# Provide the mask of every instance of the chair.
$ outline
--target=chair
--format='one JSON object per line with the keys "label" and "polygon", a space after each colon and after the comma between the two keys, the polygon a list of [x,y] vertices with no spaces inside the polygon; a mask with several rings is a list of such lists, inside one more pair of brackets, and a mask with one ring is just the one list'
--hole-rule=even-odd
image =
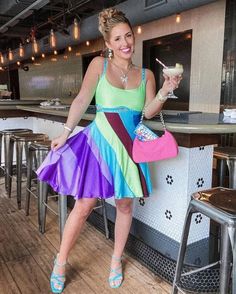
{"label": "chair", "polygon": [[229,176],[229,188],[236,188],[236,147],[216,147],[215,146],[213,155],[215,159],[216,158],[219,163],[219,185],[221,186],[225,186],[225,181],[226,169],[228,166]]}
{"label": "chair", "polygon": [[[25,134],[34,132],[30,129],[19,128],[16,128],[12,129],[5,129],[1,131],[0,132],[0,167],[3,171],[5,176],[5,188],[7,192],[7,176],[9,172],[9,163],[8,165],[9,154],[10,136],[14,134]],[[2,141],[4,145],[4,165],[3,167],[2,156]]]}
{"label": "chair", "polygon": [[[231,267],[231,259],[232,261],[232,294],[236,294],[236,190],[219,187],[218,187],[198,192],[193,194],[191,198],[187,212],[180,245],[172,291],[172,294],[176,294],[180,290],[182,294],[184,289],[181,289],[181,277],[189,275],[220,264],[220,294],[229,294],[229,286]],[[184,259],[190,227],[192,214],[198,212],[203,214],[221,225],[220,261],[186,273],[182,273]]]}
{"label": "chair", "polygon": [[[45,182],[39,181],[37,182],[38,190],[37,194],[34,193],[32,186],[33,159],[35,154],[36,163],[35,167],[38,168],[42,163],[50,149],[51,143],[49,140],[44,142],[40,142],[32,143],[29,147],[29,157],[27,169],[27,177],[26,194],[25,211],[26,215],[29,215],[30,203],[30,196],[32,195],[38,199],[38,218],[39,230],[41,233],[45,233],[46,217],[47,209],[48,209],[59,217],[59,226],[60,236],[62,239],[62,235],[67,215],[67,197],[61,194],[57,195],[48,196],[49,185]],[[108,240],[109,236],[108,224],[104,199],[100,199],[101,205],[94,208],[102,208],[105,230],[106,237]],[[58,197],[58,213],[52,207],[48,205],[48,198]]]}
{"label": "chair", "polygon": [[25,148],[26,160],[26,164],[28,160],[28,150],[27,146],[33,142],[40,141],[44,141],[49,138],[46,134],[38,133],[33,133],[29,134],[15,134],[11,136],[10,135],[9,153],[8,164],[7,185],[8,189],[7,191],[9,199],[11,196],[12,180],[13,174],[12,165],[13,161],[13,157],[14,143],[16,147],[16,172],[17,192],[17,201],[18,209],[21,209],[21,201],[22,183],[23,153],[23,148]]}

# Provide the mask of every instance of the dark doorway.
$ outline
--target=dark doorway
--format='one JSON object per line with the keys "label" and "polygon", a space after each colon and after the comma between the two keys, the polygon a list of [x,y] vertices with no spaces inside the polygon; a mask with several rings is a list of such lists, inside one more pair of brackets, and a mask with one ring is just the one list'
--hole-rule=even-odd
{"label": "dark doorway", "polygon": [[157,38],[149,40],[143,42],[143,66],[152,70],[155,76],[157,88],[158,90],[160,88],[163,82],[162,66],[154,60],[157,58],[161,61],[168,66],[174,65],[177,63],[181,63],[184,68],[183,79],[179,88],[180,89],[175,90],[175,95],[179,97],[178,99],[168,99],[165,105],[165,109],[184,110],[189,110],[190,81],[191,59],[192,37],[192,30],[186,31]]}
{"label": "dark doorway", "polygon": [[[97,51],[95,52],[83,55],[82,58],[82,68],[83,78],[85,74],[88,67],[90,63],[94,57],[99,56],[101,55],[102,51]],[[94,96],[90,104],[93,105],[95,105],[95,98]]]}

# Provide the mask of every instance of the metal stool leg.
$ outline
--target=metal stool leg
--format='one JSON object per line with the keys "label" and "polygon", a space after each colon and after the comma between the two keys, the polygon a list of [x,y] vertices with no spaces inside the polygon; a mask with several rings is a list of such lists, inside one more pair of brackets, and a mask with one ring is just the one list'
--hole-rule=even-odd
{"label": "metal stool leg", "polygon": [[33,153],[36,153],[31,150],[29,150],[28,158],[27,171],[27,178],[26,191],[25,208],[25,213],[27,217],[29,214],[30,201],[31,193],[30,194],[31,186],[32,177],[33,161]]}
{"label": "metal stool leg", "polygon": [[43,204],[46,203],[47,203],[48,195],[48,185],[46,182],[38,181],[38,218],[39,230],[42,234],[43,233],[45,232],[46,216],[47,209],[46,205]]}
{"label": "metal stool leg", "polygon": [[229,171],[229,188],[236,189],[236,160],[232,159],[227,159],[227,163]]}
{"label": "metal stool leg", "polygon": [[2,168],[2,133],[0,133],[0,165]]}
{"label": "metal stool leg", "polygon": [[108,224],[107,215],[105,201],[104,199],[101,199],[102,209],[103,217],[104,221],[105,233],[106,238],[109,239],[109,233]]}
{"label": "metal stool leg", "polygon": [[228,232],[230,240],[232,250],[233,258],[232,275],[232,294],[236,294],[236,227],[228,227]]}
{"label": "metal stool leg", "polygon": [[17,162],[16,160],[17,166],[16,173],[17,191],[17,199],[18,209],[21,209],[21,193],[22,171],[22,163],[23,147],[23,143],[21,142],[17,142],[16,145],[16,156]]}
{"label": "metal stool leg", "polygon": [[225,186],[225,182],[226,168],[226,160],[221,159],[223,160],[218,160],[219,164],[219,170],[218,168],[219,172],[219,186],[223,187]]}
{"label": "metal stool leg", "polygon": [[228,294],[229,289],[230,275],[231,270],[230,266],[231,256],[230,239],[229,238],[227,226],[223,225],[221,225],[221,237],[222,243],[220,246],[221,250],[221,254],[220,261],[221,259],[220,270],[220,293],[223,294]]}
{"label": "metal stool leg", "polygon": [[176,267],[174,280],[173,283],[172,294],[177,294],[178,292],[178,284],[180,280],[181,276],[181,273],[184,261],[184,258],[186,250],[188,237],[191,223],[192,213],[193,215],[192,207],[193,206],[189,205],[185,221],[183,229],[178,256],[177,261]]}
{"label": "metal stool leg", "polygon": [[59,224],[60,236],[60,240],[62,240],[62,237],[67,217],[67,196],[65,195],[59,195],[58,198],[58,206]]}
{"label": "metal stool leg", "polygon": [[[9,168],[13,167],[12,166],[13,156],[13,149],[11,155],[11,149],[10,136],[9,134],[5,134],[4,137],[4,149],[5,167],[5,187],[6,191],[8,191],[9,175]],[[11,193],[8,192],[8,197],[10,197]],[[9,162],[9,159],[11,159],[11,162]],[[10,164],[11,166],[8,165]]]}
{"label": "metal stool leg", "polygon": [[5,160],[6,168],[6,173],[5,177],[6,181],[6,188],[9,199],[11,196],[12,181],[13,171],[13,161],[14,145],[14,141],[10,140],[8,146],[8,150],[5,155],[5,158],[8,158]]}
{"label": "metal stool leg", "polygon": [[[48,197],[48,184],[45,182],[38,180],[38,214],[39,230],[41,233],[45,233],[46,216],[47,210],[47,206],[43,204],[46,203],[47,205]],[[38,168],[42,163],[46,156],[46,155],[45,151],[41,150],[39,150],[38,149],[36,159],[37,157],[37,162],[36,164]]]}

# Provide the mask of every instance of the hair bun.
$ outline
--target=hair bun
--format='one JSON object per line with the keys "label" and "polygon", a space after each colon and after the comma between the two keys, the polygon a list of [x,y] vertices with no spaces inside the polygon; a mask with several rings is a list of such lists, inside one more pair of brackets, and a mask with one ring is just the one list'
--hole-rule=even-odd
{"label": "hair bun", "polygon": [[122,20],[126,19],[124,13],[113,7],[105,9],[104,10],[100,12],[98,17],[99,21],[99,25],[98,28],[99,30],[102,34],[104,36],[107,34],[117,21],[117,20],[122,22]]}

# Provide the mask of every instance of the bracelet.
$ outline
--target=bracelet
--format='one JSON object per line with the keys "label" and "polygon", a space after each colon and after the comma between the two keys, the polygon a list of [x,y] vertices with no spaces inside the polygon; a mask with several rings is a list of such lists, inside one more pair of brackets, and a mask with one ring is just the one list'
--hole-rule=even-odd
{"label": "bracelet", "polygon": [[169,97],[165,96],[162,96],[161,91],[162,90],[159,90],[158,93],[157,93],[155,98],[162,103],[164,103],[167,99]]}
{"label": "bracelet", "polygon": [[72,129],[65,125],[64,124],[64,129],[68,130],[71,134],[72,133]]}

